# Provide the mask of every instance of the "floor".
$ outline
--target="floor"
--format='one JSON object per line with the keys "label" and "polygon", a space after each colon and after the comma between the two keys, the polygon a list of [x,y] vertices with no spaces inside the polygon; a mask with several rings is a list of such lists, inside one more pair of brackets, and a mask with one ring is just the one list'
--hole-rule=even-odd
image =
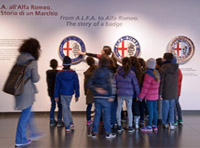
{"label": "floor", "polygon": [[[150,133],[144,133],[138,130],[130,134],[124,130],[121,134],[117,134],[117,137],[114,139],[105,139],[102,125],[99,127],[99,131],[97,139],[93,139],[87,136],[89,129],[86,125],[84,113],[73,113],[73,117],[75,125],[75,130],[69,133],[66,133],[64,128],[49,127],[49,117],[48,113],[41,113],[35,115],[36,123],[40,131],[46,135],[43,138],[35,142],[33,142],[27,147],[32,148],[59,148],[64,147],[81,148],[92,147],[97,148],[101,147],[108,148],[122,148],[131,147],[138,148],[142,147],[147,148],[154,148],[167,147],[171,148],[175,147],[186,148],[200,148],[200,113],[183,113],[184,125],[182,126],[178,126],[175,130],[171,131],[164,129],[160,125],[157,133],[154,132]],[[19,115],[13,114],[0,114],[0,148],[13,148],[15,144],[15,135],[17,123]]]}

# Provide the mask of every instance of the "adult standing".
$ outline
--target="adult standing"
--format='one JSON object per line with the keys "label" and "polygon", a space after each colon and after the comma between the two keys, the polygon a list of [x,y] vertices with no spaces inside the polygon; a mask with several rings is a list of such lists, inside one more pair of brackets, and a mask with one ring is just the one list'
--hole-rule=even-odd
{"label": "adult standing", "polygon": [[[38,92],[34,83],[38,82],[40,78],[39,74],[38,73],[38,66],[37,61],[40,55],[40,45],[38,40],[33,38],[32,38],[25,40],[19,49],[19,51],[20,55],[18,56],[16,64],[20,65],[24,65],[30,61],[32,61],[28,66],[25,73],[25,79],[28,79],[24,87],[24,91],[23,94],[16,96],[15,97],[16,102],[16,106],[15,106],[17,110],[21,110],[20,118],[19,119],[16,134],[16,142],[15,146],[22,146],[27,145],[31,143],[31,140],[35,140],[39,139],[42,135],[42,134],[38,132],[34,123],[34,119],[33,114],[31,111],[32,106],[35,100],[35,94]],[[29,140],[26,135],[27,129],[27,128],[30,130],[29,135]]]}

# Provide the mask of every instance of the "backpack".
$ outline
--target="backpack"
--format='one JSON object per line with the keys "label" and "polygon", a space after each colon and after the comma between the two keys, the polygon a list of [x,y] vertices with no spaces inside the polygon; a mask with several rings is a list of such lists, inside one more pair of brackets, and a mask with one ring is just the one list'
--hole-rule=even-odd
{"label": "backpack", "polygon": [[25,80],[25,75],[26,69],[28,66],[32,61],[31,59],[30,61],[29,61],[24,65],[19,65],[15,64],[12,68],[10,73],[6,81],[4,86],[3,91],[9,94],[16,96],[21,95],[24,91],[24,87],[25,83],[31,78],[29,78]]}

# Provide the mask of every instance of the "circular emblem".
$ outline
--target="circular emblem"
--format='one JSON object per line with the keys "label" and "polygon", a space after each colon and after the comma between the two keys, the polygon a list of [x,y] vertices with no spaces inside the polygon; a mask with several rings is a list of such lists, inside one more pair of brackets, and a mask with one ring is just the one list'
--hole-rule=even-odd
{"label": "circular emblem", "polygon": [[69,56],[71,58],[72,64],[72,65],[80,63],[83,60],[84,56],[82,55],[80,55],[76,52],[80,51],[84,52],[86,51],[85,49],[85,45],[83,41],[79,38],[75,36],[69,36],[62,40],[62,41],[59,47],[59,54],[62,61],[65,56]]}
{"label": "circular emblem", "polygon": [[193,42],[188,38],[184,36],[177,36],[179,37],[175,37],[169,44],[168,51],[172,53],[177,59],[177,63],[181,64],[182,62],[182,64],[187,62],[191,59],[194,54],[195,49],[194,46]]}
{"label": "circular emblem", "polygon": [[122,59],[122,58],[126,57],[135,56],[137,57],[140,53],[140,45],[138,41],[134,38],[130,36],[124,36],[119,39],[117,41],[114,46],[114,52],[115,56],[120,63]]}

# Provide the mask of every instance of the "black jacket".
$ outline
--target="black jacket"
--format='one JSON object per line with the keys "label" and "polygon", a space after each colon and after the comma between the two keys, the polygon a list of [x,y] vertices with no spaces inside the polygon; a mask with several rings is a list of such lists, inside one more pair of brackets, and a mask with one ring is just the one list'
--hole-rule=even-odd
{"label": "black jacket", "polygon": [[50,97],[54,97],[54,87],[55,85],[56,75],[58,71],[59,70],[50,70],[46,71],[46,78],[48,89],[48,94]]}

